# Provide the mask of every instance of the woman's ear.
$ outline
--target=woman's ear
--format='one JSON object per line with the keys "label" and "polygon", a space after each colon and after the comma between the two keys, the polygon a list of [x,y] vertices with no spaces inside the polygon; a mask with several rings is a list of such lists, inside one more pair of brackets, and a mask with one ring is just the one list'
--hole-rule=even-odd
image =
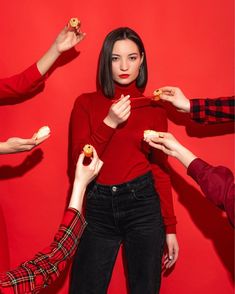
{"label": "woman's ear", "polygon": [[140,65],[142,65],[144,58],[144,52],[142,52],[141,57],[141,61]]}

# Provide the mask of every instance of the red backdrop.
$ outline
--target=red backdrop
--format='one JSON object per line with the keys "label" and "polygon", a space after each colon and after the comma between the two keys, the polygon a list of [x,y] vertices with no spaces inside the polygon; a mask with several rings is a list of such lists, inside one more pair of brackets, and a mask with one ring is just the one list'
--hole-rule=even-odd
{"label": "red backdrop", "polygon": [[[60,222],[65,204],[69,185],[66,171],[67,167],[68,127],[70,113],[75,99],[81,93],[95,90],[95,82],[98,54],[105,35],[111,30],[120,26],[130,26],[141,35],[146,47],[149,69],[149,81],[145,94],[149,94],[157,87],[168,85],[180,86],[188,97],[215,97],[230,95],[234,93],[233,56],[234,49],[233,44],[233,0],[164,1],[148,0],[140,2],[123,0],[115,1],[106,0],[98,1],[38,1],[24,0],[5,3],[1,5],[0,31],[1,39],[0,76],[5,77],[21,71],[38,59],[47,49],[57,34],[70,17],[77,16],[81,19],[83,31],[87,32],[87,37],[77,48],[78,54],[68,53],[62,58],[59,66],[50,76],[43,91],[33,98],[18,104],[0,107],[0,140],[5,140],[11,136],[30,137],[40,126],[49,125],[52,131],[51,138],[32,152],[13,155],[4,155],[0,156],[1,214],[0,219],[1,233],[0,256],[1,269],[12,267],[32,256],[35,252],[49,244]],[[180,245],[180,257],[174,270],[163,275],[161,293],[178,293],[182,294],[233,293],[233,231],[223,214],[204,199],[198,187],[187,175],[183,167],[173,159],[170,159],[176,211],[178,222],[177,234]],[[171,107],[167,107],[169,116],[169,130],[195,153],[212,164],[216,165],[221,164],[233,169],[233,125],[203,127],[192,123],[184,116],[177,113]],[[121,251],[116,263],[108,294],[127,294]],[[68,293],[68,272],[46,293]]]}

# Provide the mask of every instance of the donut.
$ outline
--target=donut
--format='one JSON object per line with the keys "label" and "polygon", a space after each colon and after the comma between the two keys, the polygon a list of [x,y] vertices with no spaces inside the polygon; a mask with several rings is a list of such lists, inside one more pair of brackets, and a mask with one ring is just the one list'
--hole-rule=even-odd
{"label": "donut", "polygon": [[50,134],[50,128],[48,126],[44,126],[40,128],[37,133],[36,138],[37,139],[39,139],[46,136]]}
{"label": "donut", "polygon": [[87,157],[91,157],[93,153],[93,148],[90,144],[86,144],[83,148],[84,155]]}
{"label": "donut", "polygon": [[153,93],[154,98],[152,99],[156,100],[160,100],[160,96],[162,93],[163,92],[159,89],[156,89]]}
{"label": "donut", "polygon": [[69,24],[71,28],[75,28],[76,29],[80,27],[81,23],[78,19],[79,18],[71,18],[69,22]]}
{"label": "donut", "polygon": [[159,133],[153,130],[145,130],[144,133],[144,139],[150,139],[154,137],[159,137]]}

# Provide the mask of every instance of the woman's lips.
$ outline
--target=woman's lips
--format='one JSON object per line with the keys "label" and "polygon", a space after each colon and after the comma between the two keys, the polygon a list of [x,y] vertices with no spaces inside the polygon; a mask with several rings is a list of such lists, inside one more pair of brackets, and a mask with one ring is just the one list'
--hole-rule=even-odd
{"label": "woman's lips", "polygon": [[118,76],[121,77],[119,78],[125,79],[129,77],[131,75],[127,74],[122,74]]}

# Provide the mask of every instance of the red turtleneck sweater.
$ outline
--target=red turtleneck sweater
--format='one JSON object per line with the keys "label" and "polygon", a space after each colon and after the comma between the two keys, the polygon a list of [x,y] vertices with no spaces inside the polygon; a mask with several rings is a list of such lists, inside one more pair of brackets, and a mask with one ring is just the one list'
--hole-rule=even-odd
{"label": "red turtleneck sweater", "polygon": [[[131,110],[131,114],[127,121],[121,124],[115,129],[108,126],[103,122],[108,113],[112,100],[104,96],[101,91],[96,92],[84,94],[78,97],[73,108],[71,120],[72,148],[72,158],[74,166],[82,149],[85,144],[90,144],[95,147],[99,156],[103,160],[104,164],[97,178],[97,183],[108,185],[120,184],[131,180],[152,170],[155,180],[155,185],[160,197],[162,213],[167,233],[175,233],[176,219],[174,213],[170,178],[168,173],[167,164],[167,158],[164,153],[156,149],[150,148],[148,144],[143,141],[143,130],[150,129],[167,132],[167,119],[165,111],[161,106],[148,106],[136,108]],[[120,98],[121,94],[128,95],[132,98],[137,97],[144,97],[136,85],[132,84],[128,86],[115,86],[115,98]]]}

